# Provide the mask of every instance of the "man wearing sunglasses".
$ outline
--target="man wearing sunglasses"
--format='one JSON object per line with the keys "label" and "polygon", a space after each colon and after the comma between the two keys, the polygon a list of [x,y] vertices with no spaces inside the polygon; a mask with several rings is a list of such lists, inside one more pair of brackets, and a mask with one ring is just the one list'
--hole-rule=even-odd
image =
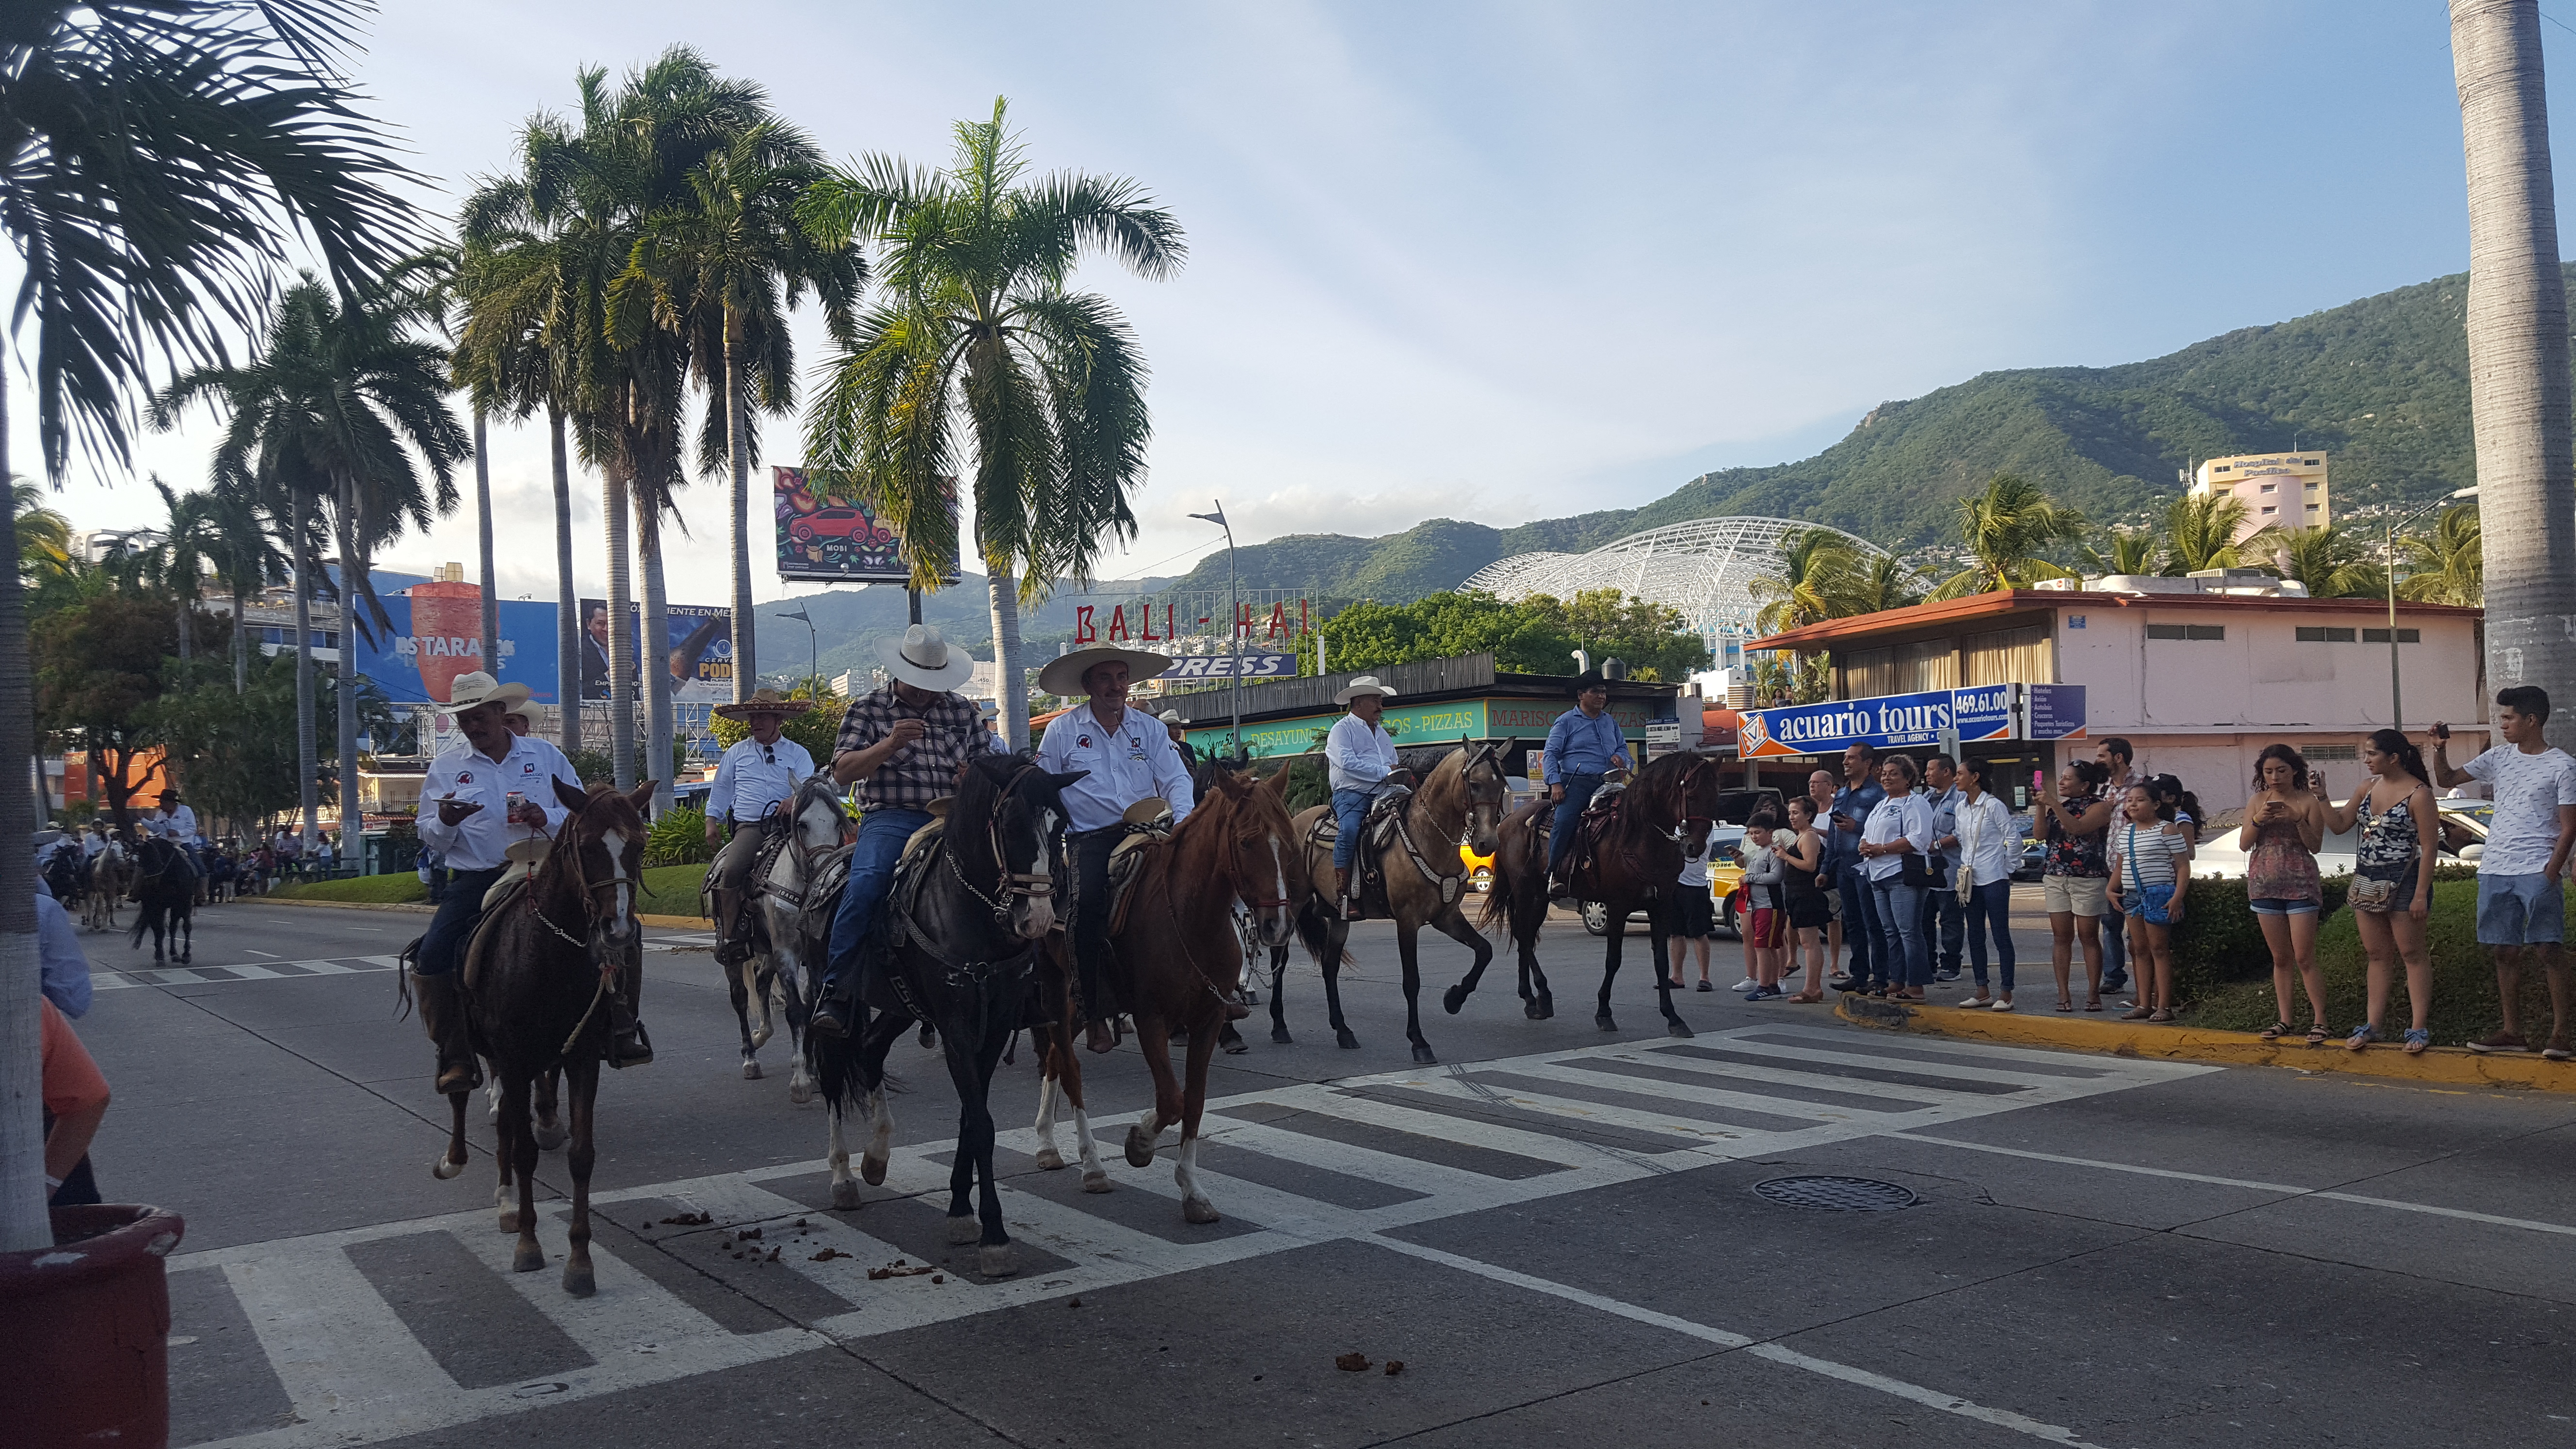
{"label": "man wearing sunglasses", "polygon": [[763,687],[745,701],[715,707],[714,714],[746,722],[752,733],[729,748],[721,758],[707,805],[706,834],[711,847],[729,832],[718,859],[714,897],[718,933],[717,960],[730,969],[749,955],[748,932],[738,933],[748,875],[758,858],[765,832],[754,827],[773,819],[783,829],[788,808],[800,783],[816,771],[808,750],[780,732],[785,717],[800,711],[798,702],[782,699],[774,688]]}

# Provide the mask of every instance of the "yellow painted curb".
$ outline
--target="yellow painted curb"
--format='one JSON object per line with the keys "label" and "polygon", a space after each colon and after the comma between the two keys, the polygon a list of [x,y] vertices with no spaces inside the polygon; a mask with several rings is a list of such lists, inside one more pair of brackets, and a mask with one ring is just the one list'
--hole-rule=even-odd
{"label": "yellow painted curb", "polygon": [[[352,902],[291,898],[249,897],[239,903],[297,907],[417,913],[424,914],[434,913],[435,908],[424,903]],[[704,917],[638,913],[636,919],[644,925],[666,928],[699,929],[712,924]]]}
{"label": "yellow painted curb", "polygon": [[2268,1043],[2255,1034],[2112,1020],[2069,1019],[2059,1014],[1918,1007],[1845,994],[1835,1014],[1855,1025],[1927,1035],[2108,1054],[2125,1058],[2208,1062],[2242,1066],[2272,1066],[2454,1085],[2576,1092],[2576,1063],[2547,1061],[2537,1054],[2487,1055],[2456,1047],[2434,1047],[2411,1057],[2394,1044],[2378,1044],[2359,1052],[2345,1050],[2339,1039],[2311,1049],[2302,1036]]}

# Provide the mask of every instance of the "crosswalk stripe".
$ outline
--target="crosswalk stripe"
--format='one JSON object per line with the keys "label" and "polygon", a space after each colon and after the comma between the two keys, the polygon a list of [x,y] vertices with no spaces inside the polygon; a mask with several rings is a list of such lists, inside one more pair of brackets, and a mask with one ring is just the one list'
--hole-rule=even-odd
{"label": "crosswalk stripe", "polygon": [[1335,1116],[1414,1134],[1435,1141],[1449,1141],[1570,1168],[1597,1163],[1603,1150],[1598,1145],[1492,1123],[1466,1116],[1449,1116],[1345,1093],[1329,1108]]}
{"label": "crosswalk stripe", "polygon": [[[1509,1069],[1515,1074],[1562,1080],[1572,1083],[1612,1086],[1720,1108],[1731,1108],[1773,1116],[1822,1122],[1849,1122],[1881,1119],[1886,1113],[1830,1104],[1809,1103],[1794,1098],[1733,1091],[1719,1086],[1629,1075],[1562,1060],[1516,1064]],[[1627,1060],[1604,1057],[1593,1061]]]}
{"label": "crosswalk stripe", "polygon": [[[1958,1066],[1912,1059],[1899,1060],[1825,1048],[1791,1047],[1755,1039],[1737,1038],[1727,1041],[1727,1050],[1781,1060],[1801,1060],[1859,1067],[1885,1072],[1963,1081],[2028,1086],[2044,1079],[2002,1068]],[[1916,1084],[1893,1084],[1901,1090],[1912,1089]],[[1843,1078],[1848,1081],[1870,1081],[1865,1078]]]}
{"label": "crosswalk stripe", "polygon": [[1645,1047],[1624,1055],[1612,1053],[1612,1059],[1630,1061],[1667,1071],[1684,1072],[1716,1079],[1766,1083],[1901,1104],[1881,1110],[1902,1113],[1982,1094],[1955,1093],[1928,1087],[1896,1084],[1697,1057]]}
{"label": "crosswalk stripe", "polygon": [[273,1257],[227,1265],[223,1270],[284,1389],[300,1415],[311,1418],[383,1409],[419,1395],[451,1395],[462,1391],[343,1252],[335,1250],[306,1255]]}
{"label": "crosswalk stripe", "polygon": [[1472,1073],[1466,1077],[1444,1076],[1410,1084],[1416,1090],[1468,1103],[1478,1103],[1552,1117],[1695,1139],[1704,1142],[1740,1141],[1750,1136],[1768,1135],[1749,1129],[1730,1129],[1705,1121],[1660,1115],[1639,1109],[1480,1083]]}

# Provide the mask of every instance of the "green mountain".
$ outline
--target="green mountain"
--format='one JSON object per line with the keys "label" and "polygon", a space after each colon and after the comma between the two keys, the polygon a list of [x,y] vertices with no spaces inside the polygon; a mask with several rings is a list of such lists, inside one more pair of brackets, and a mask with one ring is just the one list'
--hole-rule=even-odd
{"label": "green mountain", "polygon": [[[1643,508],[1599,512],[1500,529],[1443,518],[1376,539],[1300,534],[1237,550],[1237,568],[1244,587],[1312,589],[1327,597],[1403,602],[1455,586],[1483,565],[1524,551],[1584,551],[1629,534],[1701,517],[1743,512],[1832,523],[1900,552],[1953,539],[1956,500],[2002,470],[2021,473],[2102,523],[2132,519],[2181,489],[2177,474],[2204,457],[2302,447],[2331,455],[2333,500],[2339,515],[2376,503],[2425,500],[2475,481],[2464,325],[2466,274],[2457,274],[2269,326],[2241,329],[2157,359],[2105,368],[2037,368],[1991,372],[1917,398],[1880,404],[1839,443],[1800,463],[1709,472]],[[1222,552],[1202,561],[1176,588],[1223,589],[1226,565]]]}

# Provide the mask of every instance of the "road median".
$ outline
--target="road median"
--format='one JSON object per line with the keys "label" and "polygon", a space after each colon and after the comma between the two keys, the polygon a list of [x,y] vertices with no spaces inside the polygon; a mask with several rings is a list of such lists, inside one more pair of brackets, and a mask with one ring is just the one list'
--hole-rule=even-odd
{"label": "road median", "polygon": [[[243,903],[276,906],[428,914],[434,913],[435,907],[420,903],[366,902],[261,896],[239,898]],[[702,917],[638,912],[635,918],[644,925],[672,929],[709,929],[713,923]]]}
{"label": "road median", "polygon": [[2347,1051],[2339,1038],[2312,1049],[2302,1036],[2267,1042],[2256,1034],[2104,1018],[1894,1003],[1845,993],[1835,1013],[1843,1020],[1864,1027],[2009,1045],[2053,1048],[2139,1059],[2205,1062],[2238,1066],[2272,1066],[2438,1084],[2576,1093],[2576,1063],[2553,1062],[2532,1054],[2479,1054],[2460,1047],[2434,1047],[2411,1057],[2393,1043],[2376,1044],[2361,1052]]}

